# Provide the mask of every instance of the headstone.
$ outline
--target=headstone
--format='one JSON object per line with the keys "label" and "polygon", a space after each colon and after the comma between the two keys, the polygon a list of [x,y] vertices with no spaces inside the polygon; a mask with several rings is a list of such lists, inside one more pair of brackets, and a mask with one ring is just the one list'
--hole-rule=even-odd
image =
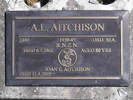
{"label": "headstone", "polygon": [[130,60],[129,51],[130,51],[129,46],[128,18],[128,11],[26,11],[17,11],[15,12],[6,12],[6,85],[11,86],[128,86],[130,81],[130,73],[129,69],[130,65],[129,58]]}

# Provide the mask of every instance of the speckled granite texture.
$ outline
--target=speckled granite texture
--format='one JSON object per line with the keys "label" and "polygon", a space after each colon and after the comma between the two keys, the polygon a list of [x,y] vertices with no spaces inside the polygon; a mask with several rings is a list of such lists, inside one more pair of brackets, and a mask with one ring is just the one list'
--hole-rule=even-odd
{"label": "speckled granite texture", "polygon": [[[40,9],[31,8],[26,5],[23,1],[24,0],[0,0],[0,98],[32,98],[55,99],[79,99],[98,100],[133,100],[133,62],[132,64],[133,58],[133,12],[132,7],[133,9],[132,3],[133,5],[133,0],[118,0],[112,4],[107,6],[105,6],[98,4],[89,4],[88,1],[90,0],[51,0],[51,2],[47,4],[47,5]],[[4,36],[5,35],[4,30],[4,12],[8,10],[93,10],[91,9],[96,10],[120,10],[124,9],[129,10],[130,16],[130,27],[129,25],[130,31],[130,42],[131,40],[130,48],[131,52],[130,56],[131,62],[131,82],[130,86],[126,88],[127,87],[9,87],[5,86],[5,59]]]}

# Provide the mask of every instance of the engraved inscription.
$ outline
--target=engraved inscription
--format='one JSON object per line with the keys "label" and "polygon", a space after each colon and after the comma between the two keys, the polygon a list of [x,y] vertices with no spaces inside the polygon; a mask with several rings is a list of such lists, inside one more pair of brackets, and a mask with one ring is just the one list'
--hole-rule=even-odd
{"label": "engraved inscription", "polygon": [[50,53],[54,52],[54,50],[49,48],[24,48],[23,51],[25,53]]}
{"label": "engraved inscription", "polygon": [[95,43],[99,42],[103,42],[104,44],[104,42],[109,43],[115,43],[116,41],[116,39],[114,38],[91,38],[92,43],[93,42],[97,42]]}
{"label": "engraved inscription", "polygon": [[72,32],[70,31],[78,32],[79,31],[84,32],[97,31],[101,32],[99,31],[104,31],[105,26],[104,23],[80,23],[76,24],[76,23],[69,24],[65,23],[66,24],[53,24],[48,26],[51,26],[47,28],[46,29],[45,24],[32,24],[31,29],[29,29],[33,32],[34,31],[35,32],[39,32],[43,31],[47,32],[51,31],[52,32],[58,32],[67,31],[65,32],[69,31]]}
{"label": "engraved inscription", "polygon": [[59,48],[74,48],[78,47],[78,44],[76,42],[76,38],[59,38],[59,42],[57,44],[56,42],[56,47]]}
{"label": "engraved inscription", "polygon": [[53,67],[49,66],[51,67],[45,67],[45,71],[52,72],[89,72],[90,70],[90,66],[86,66],[82,67],[84,66],[80,67],[63,67],[65,68],[61,67]]}
{"label": "engraved inscription", "polygon": [[111,53],[112,51],[112,49],[110,48],[82,48],[81,51],[81,53]]}

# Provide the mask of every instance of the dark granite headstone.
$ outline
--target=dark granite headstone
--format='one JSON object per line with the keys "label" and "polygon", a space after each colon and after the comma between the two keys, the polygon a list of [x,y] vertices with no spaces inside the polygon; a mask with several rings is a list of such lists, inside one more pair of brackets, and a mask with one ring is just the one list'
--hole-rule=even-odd
{"label": "dark granite headstone", "polygon": [[130,68],[129,43],[128,20],[128,11],[35,11],[26,12],[22,11],[16,12],[6,12],[6,85],[11,86],[128,86],[130,81]]}

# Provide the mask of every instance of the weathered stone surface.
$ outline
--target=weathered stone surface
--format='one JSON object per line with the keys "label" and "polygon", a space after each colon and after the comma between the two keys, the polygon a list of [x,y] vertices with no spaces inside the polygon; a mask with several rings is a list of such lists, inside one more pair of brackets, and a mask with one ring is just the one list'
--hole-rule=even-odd
{"label": "weathered stone surface", "polygon": [[[112,9],[116,10],[127,9],[130,11],[130,44],[131,42],[130,47],[131,52],[130,56],[131,64],[131,79],[132,81],[129,87],[125,88],[126,87],[117,88],[119,87],[109,87],[111,88],[103,87],[5,87],[5,63],[4,59],[5,55],[4,40],[4,11],[7,10],[32,10],[34,9],[27,6],[23,3],[23,0],[0,0],[0,98],[45,98],[64,99],[62,98],[69,99],[83,99],[102,100],[133,100],[133,61],[133,33],[133,16],[132,5],[133,0],[118,0],[114,3],[108,6],[96,5],[86,3],[89,1],[85,0],[54,0],[52,1],[47,5],[41,9],[48,10],[52,10],[61,9],[59,10],[66,9],[73,9],[77,10],[84,9],[90,10],[92,9],[97,10],[104,9],[102,10]],[[68,2],[72,2],[72,5],[67,5]],[[78,7],[77,5],[78,3]]]}

